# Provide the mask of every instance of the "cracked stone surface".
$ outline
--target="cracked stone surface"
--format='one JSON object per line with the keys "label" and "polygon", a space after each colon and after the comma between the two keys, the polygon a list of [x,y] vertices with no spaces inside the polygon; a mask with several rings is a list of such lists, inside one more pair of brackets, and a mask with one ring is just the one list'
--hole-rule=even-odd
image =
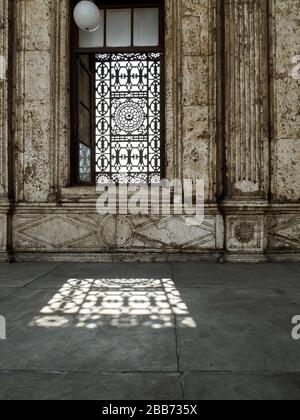
{"label": "cracked stone surface", "polygon": [[24,263],[0,266],[0,314],[6,317],[7,340],[0,340],[0,399],[75,399],[118,400],[151,399],[169,400],[270,399],[300,399],[300,376],[299,341],[291,340],[292,316],[300,313],[300,264],[230,265],[194,263],[133,264],[129,263],[103,264],[62,264]]}

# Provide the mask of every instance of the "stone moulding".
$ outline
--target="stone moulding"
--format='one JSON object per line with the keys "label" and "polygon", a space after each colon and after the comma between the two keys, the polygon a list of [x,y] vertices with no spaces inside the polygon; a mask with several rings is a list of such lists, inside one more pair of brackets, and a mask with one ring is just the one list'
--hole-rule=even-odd
{"label": "stone moulding", "polygon": [[186,228],[182,218],[166,216],[162,218],[139,216],[102,216],[95,214],[93,204],[82,203],[78,205],[71,203],[62,207],[32,204],[18,205],[14,215],[13,242],[16,258],[21,260],[38,253],[47,260],[59,260],[80,253],[82,260],[88,260],[88,254],[94,261],[115,260],[130,260],[134,254],[141,260],[167,260],[181,253],[183,259],[189,260],[197,258],[212,261],[245,262],[255,262],[283,260],[298,260],[300,255],[299,231],[300,232],[299,206],[265,206],[264,211],[254,207],[246,209],[241,207],[240,212],[232,214],[232,210],[226,215],[226,224],[227,252],[224,251],[224,241],[223,218],[220,214],[217,206],[206,206],[206,217],[204,225],[190,231]]}
{"label": "stone moulding", "polygon": [[56,252],[134,252],[162,252],[171,253],[176,252],[201,253],[207,250],[214,251],[223,247],[223,221],[216,208],[212,207],[208,209],[204,223],[199,226],[190,226],[186,224],[186,218],[182,216],[154,216],[130,215],[126,216],[102,215],[96,214],[93,206],[90,207],[86,205],[80,208],[74,204],[71,206],[44,208],[33,206],[19,206],[14,215],[14,226],[13,237],[14,249],[23,252],[45,252],[49,251]]}

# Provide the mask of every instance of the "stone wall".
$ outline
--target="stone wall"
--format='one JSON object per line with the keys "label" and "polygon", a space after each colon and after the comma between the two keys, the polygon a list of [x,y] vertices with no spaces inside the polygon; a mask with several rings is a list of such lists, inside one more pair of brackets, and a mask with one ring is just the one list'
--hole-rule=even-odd
{"label": "stone wall", "polygon": [[267,222],[268,248],[277,254],[300,251],[300,150],[300,27],[299,23],[300,5],[300,0],[289,1],[277,0],[271,3],[272,21],[270,26],[272,33],[271,55],[272,75],[271,83],[272,119],[270,170],[271,174],[271,208]]}
{"label": "stone wall", "polygon": [[[203,226],[189,227],[182,216],[149,217],[145,216],[100,216],[95,211],[96,191],[91,187],[69,187],[70,160],[69,63],[69,42],[70,6],[68,0],[14,0],[12,10],[13,24],[9,25],[8,1],[0,0],[1,14],[1,55],[8,62],[9,27],[13,38],[12,84],[9,95],[7,77],[0,81],[0,221],[0,253],[5,260],[7,252],[15,259],[93,259],[100,260],[116,258],[131,259],[160,258],[224,258],[230,261],[260,261],[269,258],[299,259],[300,235],[300,167],[299,163],[300,141],[300,81],[295,78],[295,56],[300,55],[299,0],[231,0],[224,2],[216,0],[166,0],[166,171],[168,178],[204,178],[206,182],[206,217]],[[7,164],[12,163],[9,177]],[[10,178],[11,193],[7,192]]]}
{"label": "stone wall", "polygon": [[9,106],[8,77],[8,71],[9,55],[8,51],[9,47],[9,4],[8,0],[1,0],[0,3],[0,262],[7,259],[8,237],[8,218],[9,202],[8,198],[9,194],[8,157],[8,120]]}
{"label": "stone wall", "polygon": [[274,163],[272,170],[272,198],[274,202],[287,203],[299,203],[300,197],[300,85],[300,24],[299,19],[300,5],[300,1],[293,1],[289,2],[276,0],[276,7],[273,11],[273,27],[274,31],[273,58],[274,71],[273,88],[274,113],[273,120],[274,127],[273,140],[272,162]]}

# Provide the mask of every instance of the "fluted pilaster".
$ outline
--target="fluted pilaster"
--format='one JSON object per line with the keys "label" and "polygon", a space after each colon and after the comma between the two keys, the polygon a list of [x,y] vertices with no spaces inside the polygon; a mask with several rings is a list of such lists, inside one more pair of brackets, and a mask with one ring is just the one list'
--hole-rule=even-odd
{"label": "fluted pilaster", "polygon": [[227,199],[242,198],[267,198],[269,181],[269,128],[268,83],[268,4],[267,0],[227,0],[225,4],[225,125],[226,147],[226,187]]}

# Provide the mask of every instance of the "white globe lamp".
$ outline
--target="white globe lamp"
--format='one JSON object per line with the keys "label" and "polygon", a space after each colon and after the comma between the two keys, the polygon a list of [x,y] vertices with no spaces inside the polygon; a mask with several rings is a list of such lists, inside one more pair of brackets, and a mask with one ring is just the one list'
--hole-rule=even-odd
{"label": "white globe lamp", "polygon": [[99,27],[101,23],[101,16],[100,11],[93,1],[87,0],[83,0],[78,3],[74,9],[74,19],[76,23],[79,28],[85,31],[90,32],[96,31]]}

